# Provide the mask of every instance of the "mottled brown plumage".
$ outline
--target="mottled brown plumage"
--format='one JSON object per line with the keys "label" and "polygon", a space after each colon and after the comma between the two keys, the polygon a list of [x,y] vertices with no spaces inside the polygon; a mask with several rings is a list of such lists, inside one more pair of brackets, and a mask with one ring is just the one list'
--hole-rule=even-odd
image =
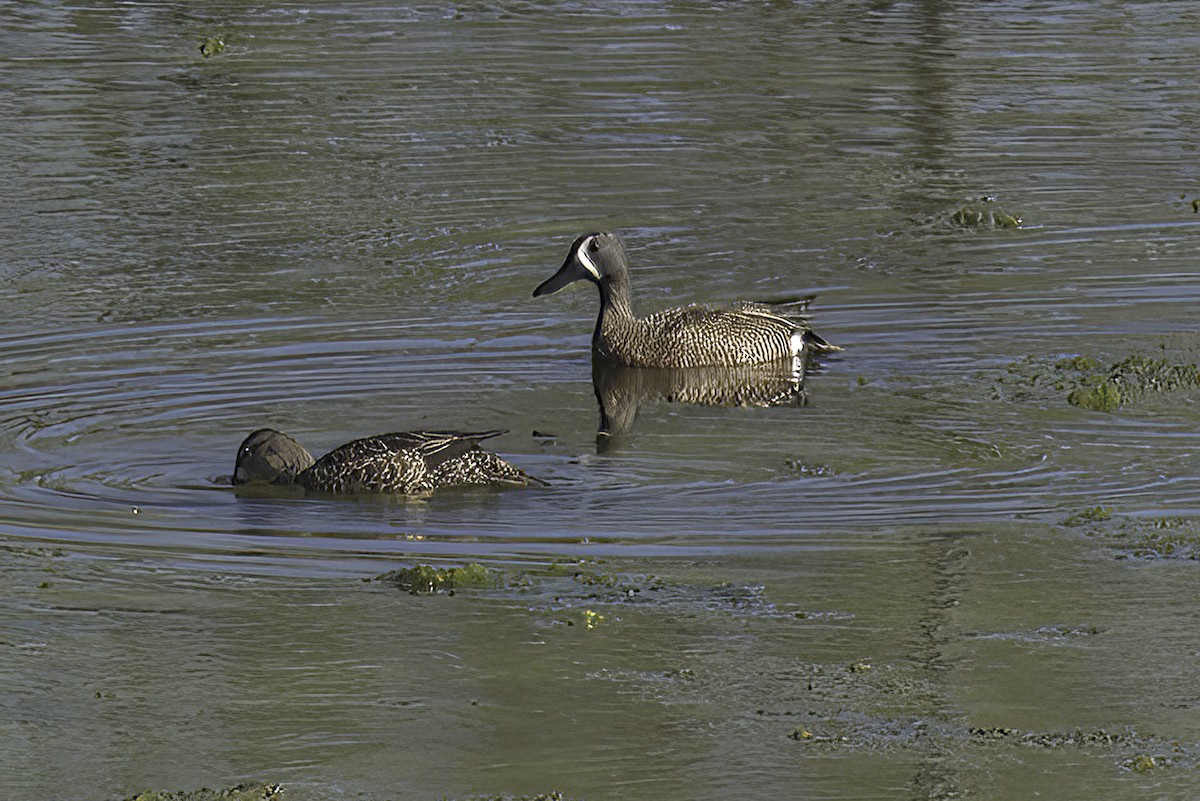
{"label": "mottled brown plumage", "polygon": [[510,464],[497,455],[481,449],[478,442],[505,432],[497,431],[469,433],[452,431],[391,433],[359,439],[338,447],[316,460],[293,437],[271,429],[261,429],[248,436],[239,449],[233,480],[234,484],[252,483],[295,484],[311,491],[342,494],[424,494],[443,487],[469,485],[527,486],[532,483],[543,483]]}

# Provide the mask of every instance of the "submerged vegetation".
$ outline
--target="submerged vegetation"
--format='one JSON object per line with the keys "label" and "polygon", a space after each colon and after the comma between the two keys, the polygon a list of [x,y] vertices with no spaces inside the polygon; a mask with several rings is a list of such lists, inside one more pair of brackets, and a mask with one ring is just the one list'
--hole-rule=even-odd
{"label": "submerged vegetation", "polygon": [[1105,364],[1095,357],[1079,355],[1052,361],[1030,357],[1011,363],[999,382],[999,391],[1015,394],[1020,397],[1032,392],[1049,389],[1061,394],[1070,406],[1110,413],[1145,400],[1151,396],[1200,389],[1200,367],[1196,363],[1172,361],[1164,357],[1157,358],[1134,353],[1112,364]]}
{"label": "submerged vegetation", "polygon": [[1093,529],[1086,531],[1088,535],[1096,538],[1118,552],[1119,558],[1142,559],[1169,559],[1200,560],[1200,528],[1195,520],[1175,517],[1157,517],[1146,519],[1130,519],[1111,529]]}
{"label": "submerged vegetation", "polygon": [[210,36],[202,39],[199,46],[199,50],[202,56],[207,59],[224,51],[226,45],[222,36]]}
{"label": "submerged vegetation", "polygon": [[705,585],[671,582],[654,574],[609,569],[603,560],[553,561],[548,565],[508,571],[473,563],[455,567],[444,567],[422,564],[390,571],[369,580],[391,585],[412,595],[453,595],[460,589],[489,590],[510,596],[516,594],[533,606],[559,614],[566,610],[576,610],[579,616],[562,618],[559,622],[569,626],[580,623],[590,631],[607,619],[598,606],[642,605],[775,618],[824,619],[851,617],[844,612],[783,608],[769,602],[762,586],[745,586],[727,582]]}
{"label": "submerged vegetation", "polygon": [[1024,221],[1021,216],[1002,207],[997,203],[995,196],[984,196],[968,200],[919,221],[919,225],[930,228],[946,228],[970,231],[984,230],[1015,229],[1020,228]]}
{"label": "submerged vegetation", "polygon": [[1106,370],[1095,370],[1082,373],[1082,385],[1068,393],[1067,400],[1071,405],[1094,410],[1110,412],[1127,404],[1135,402],[1150,393],[1161,393],[1200,387],[1200,368],[1195,364],[1173,364],[1162,358],[1155,359],[1139,355],[1132,355],[1114,364]]}
{"label": "submerged vegetation", "polygon": [[[990,648],[1011,642],[1022,651],[1052,648],[1082,652],[1101,647],[1106,630],[1086,619],[1064,623],[1031,620],[1017,630],[983,631],[956,619],[954,600],[972,588],[957,586],[971,550],[949,546],[954,569],[935,559],[948,590],[930,595],[926,601],[938,616],[915,643],[881,643],[877,635],[874,599],[848,594],[835,612],[800,612],[802,598],[829,598],[828,586],[813,575],[799,582],[760,562],[740,576],[743,583],[721,580],[731,569],[726,561],[657,560],[654,573],[639,572],[644,562],[612,558],[576,559],[500,568],[484,563],[410,566],[371,579],[419,594],[472,587],[473,618],[480,605],[494,600],[496,614],[513,616],[496,643],[478,642],[482,661],[487,647],[508,648],[515,641],[534,640],[552,656],[554,676],[569,664],[563,681],[588,683],[600,696],[635,698],[674,725],[690,717],[677,711],[705,702],[728,712],[713,722],[776,752],[935,755],[940,769],[918,777],[938,790],[913,797],[948,799],[971,795],[981,770],[1029,759],[1032,749],[1060,752],[1059,760],[1091,760],[1125,774],[1177,775],[1200,764],[1195,745],[1141,732],[1155,721],[1139,718],[1137,729],[1104,722],[1080,726],[1058,717],[1041,728],[1016,728],[996,709],[982,722],[946,699],[957,685],[946,680],[940,653],[948,643],[983,642]],[[219,790],[143,793],[126,801],[283,801],[290,796],[276,785],[258,784]],[[1080,509],[1063,520],[1082,532],[1118,530],[1127,523],[1106,506]],[[443,797],[441,801],[569,801],[561,792],[526,795],[500,794]],[[329,598],[372,608],[383,593],[347,593],[337,584]],[[607,647],[661,635],[665,641],[650,649]],[[1167,526],[1160,533],[1195,532],[1195,528]],[[706,645],[693,649],[674,646],[699,640]],[[803,652],[790,647],[797,640],[807,643]],[[429,609],[429,603],[413,603],[412,610]],[[374,641],[359,653],[375,653]],[[480,691],[472,682],[470,699]]]}
{"label": "submerged vegetation", "polygon": [[1111,509],[1098,506],[1072,513],[1061,522],[1063,526],[1080,529],[1084,535],[1111,550],[1118,559],[1150,560],[1165,559],[1200,561],[1200,521],[1194,518],[1161,516],[1144,518],[1130,517],[1114,517]]}
{"label": "submerged vegetation", "polygon": [[1110,519],[1112,515],[1111,509],[1103,506],[1096,506],[1073,513],[1063,520],[1062,525],[1069,527],[1074,527],[1092,523],[1101,522]]}
{"label": "submerged vegetation", "polygon": [[489,569],[478,563],[470,563],[460,567],[438,567],[424,564],[393,570],[378,576],[373,580],[391,584],[412,595],[444,594],[453,594],[456,589],[467,588],[486,588],[496,586],[499,582],[502,574]]}
{"label": "submerged vegetation", "polygon": [[1006,229],[1011,228],[1019,228],[1023,222],[1023,218],[996,205],[994,197],[982,197],[957,208],[949,217],[951,223],[958,227],[967,229],[990,228]]}

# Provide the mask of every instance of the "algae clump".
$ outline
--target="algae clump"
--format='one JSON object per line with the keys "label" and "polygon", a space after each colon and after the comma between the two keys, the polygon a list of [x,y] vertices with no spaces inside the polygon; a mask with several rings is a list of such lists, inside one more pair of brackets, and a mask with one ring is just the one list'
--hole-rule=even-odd
{"label": "algae clump", "polygon": [[1106,373],[1093,372],[1082,379],[1081,385],[1068,395],[1068,404],[1100,411],[1111,412],[1123,405],[1140,399],[1149,393],[1162,393],[1200,387],[1200,368],[1195,364],[1173,364],[1162,358],[1151,358],[1140,355],[1132,355],[1114,364]]}
{"label": "algae clump", "polygon": [[464,566],[443,568],[424,564],[392,571],[377,576],[375,580],[392,584],[402,590],[414,595],[431,594],[452,594],[456,589],[493,587],[497,584],[498,574],[477,563],[470,563]]}
{"label": "algae clump", "polygon": [[1119,549],[1121,558],[1200,560],[1200,527],[1194,519],[1160,517],[1147,520],[1129,520],[1113,532],[1090,531],[1088,535],[1095,536],[1105,535],[1110,546]]}
{"label": "algae clump", "polygon": [[202,56],[207,59],[211,56],[216,55],[222,52],[226,46],[223,38],[219,36],[211,36],[203,39],[199,46],[199,50]]}
{"label": "algae clump", "polygon": [[1123,518],[1116,524],[1103,525],[1113,518],[1112,510],[1102,505],[1074,512],[1061,521],[1061,525],[1068,527],[1082,527],[1084,535],[1114,551],[1117,559],[1141,559],[1145,560],[1166,559],[1200,561],[1200,519],[1184,517]]}
{"label": "algae clump", "polygon": [[1095,523],[1105,521],[1112,517],[1112,509],[1102,506],[1095,506],[1072,514],[1062,521],[1062,525],[1069,527],[1075,527],[1090,523]]}
{"label": "algae clump", "polygon": [[1022,218],[994,205],[994,199],[985,196],[978,201],[967,204],[955,210],[950,216],[950,220],[954,225],[964,228],[974,229],[983,228],[995,228],[1008,229],[1019,228],[1023,222]]}
{"label": "algae clump", "polygon": [[1144,773],[1151,770],[1169,765],[1171,760],[1161,756],[1156,757],[1151,754],[1138,754],[1124,762],[1123,766],[1129,770],[1136,773]]}
{"label": "algae clump", "polygon": [[1127,394],[1142,393],[1151,391],[1166,392],[1182,389],[1200,387],[1200,368],[1195,364],[1171,364],[1165,358],[1154,359],[1138,355],[1133,355],[1114,365],[1110,371],[1110,380],[1127,389]]}
{"label": "algae clump", "polygon": [[1073,390],[1068,394],[1067,401],[1070,405],[1095,411],[1114,412],[1122,405],[1123,400],[1120,392],[1114,384],[1107,380],[1101,379],[1093,382],[1086,386]]}
{"label": "algae clump", "polygon": [[1091,356],[1079,355],[1059,359],[1050,364],[1038,359],[1030,357],[1011,363],[1000,383],[1025,391],[1046,387],[1065,394],[1068,404],[1074,407],[1109,413],[1153,395],[1200,388],[1200,366],[1194,363],[1170,361],[1166,359],[1133,354],[1106,367],[1101,361]]}

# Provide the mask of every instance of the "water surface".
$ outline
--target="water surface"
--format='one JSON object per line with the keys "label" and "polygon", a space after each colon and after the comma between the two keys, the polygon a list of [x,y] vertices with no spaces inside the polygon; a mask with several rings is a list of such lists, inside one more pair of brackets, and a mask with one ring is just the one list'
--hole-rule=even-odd
{"label": "water surface", "polygon": [[[1030,373],[1079,354],[1109,365],[1133,353],[1194,364],[1200,303],[1196,51],[1200,10],[1187,3],[927,3],[668,4],[92,4],[23,3],[0,23],[0,532],[3,536],[0,671],[5,677],[0,797],[113,798],[147,789],[228,785],[249,777],[282,782],[300,797],[411,798],[558,791],[577,798],[914,797],[1195,793],[1193,561],[1140,559],[1119,526],[1197,517],[1196,391],[1158,393],[1109,413],[1078,408]],[[586,285],[545,299],[529,297],[581,232],[619,229],[629,249],[637,301],[647,310],[681,302],[816,296],[813,326],[845,350],[805,378],[807,404],[746,409],[647,402],[617,446],[600,449],[588,343],[597,300]],[[241,437],[264,424],[288,431],[319,452],[361,435],[413,428],[509,429],[495,447],[552,486],[538,491],[452,493],[420,501],[242,497],[226,484]],[[473,562],[537,577],[532,586],[420,599],[360,580],[404,564]],[[638,586],[659,575],[676,594],[646,606],[543,574],[553,562],[578,561]],[[1117,744],[1035,747],[970,733],[991,726],[1032,734],[1122,732]],[[1058,523],[1099,504],[1116,513],[1103,532]],[[1021,226],[961,224],[963,207],[1020,216]],[[197,45],[211,35],[227,47],[206,60]]]}

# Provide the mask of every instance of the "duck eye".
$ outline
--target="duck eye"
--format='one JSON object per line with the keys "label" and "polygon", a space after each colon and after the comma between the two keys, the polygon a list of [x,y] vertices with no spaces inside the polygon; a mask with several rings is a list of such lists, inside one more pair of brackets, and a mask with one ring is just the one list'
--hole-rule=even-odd
{"label": "duck eye", "polygon": [[593,253],[598,252],[599,248],[597,241],[593,237],[588,243],[588,250]]}

